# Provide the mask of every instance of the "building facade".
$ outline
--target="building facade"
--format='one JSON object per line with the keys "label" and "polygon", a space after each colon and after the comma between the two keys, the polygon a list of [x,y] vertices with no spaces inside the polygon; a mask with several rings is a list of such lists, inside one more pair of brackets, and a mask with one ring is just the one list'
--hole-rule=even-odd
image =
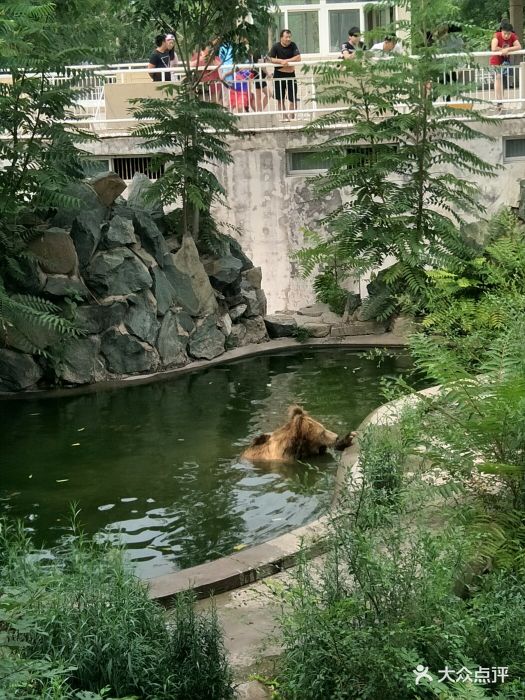
{"label": "building facade", "polygon": [[383,27],[406,18],[399,8],[375,9],[371,6],[380,2],[349,2],[345,0],[277,0],[276,33],[284,28],[289,28],[292,32],[294,40],[300,48],[302,54],[312,57],[338,55],[343,42],[347,40],[348,30],[355,25],[363,32],[369,32],[379,27]]}

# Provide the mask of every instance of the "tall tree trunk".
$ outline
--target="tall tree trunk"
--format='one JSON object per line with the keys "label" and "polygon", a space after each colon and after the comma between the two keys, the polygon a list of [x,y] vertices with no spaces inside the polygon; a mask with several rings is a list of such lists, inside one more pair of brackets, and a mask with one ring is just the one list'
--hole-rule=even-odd
{"label": "tall tree trunk", "polygon": [[514,30],[518,36],[520,41],[523,45],[524,12],[524,0],[510,0],[510,22],[512,23]]}

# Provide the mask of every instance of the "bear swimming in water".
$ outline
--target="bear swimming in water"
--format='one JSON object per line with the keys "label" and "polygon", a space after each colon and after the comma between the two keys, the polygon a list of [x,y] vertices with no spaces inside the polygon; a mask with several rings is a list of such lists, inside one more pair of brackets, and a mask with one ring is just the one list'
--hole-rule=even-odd
{"label": "bear swimming in water", "polygon": [[352,432],[341,438],[335,433],[328,430],[299,406],[293,405],[288,408],[288,422],[273,432],[260,435],[254,439],[249,447],[240,456],[253,461],[265,460],[286,461],[324,454],[329,447],[342,451],[351,444],[356,433]]}

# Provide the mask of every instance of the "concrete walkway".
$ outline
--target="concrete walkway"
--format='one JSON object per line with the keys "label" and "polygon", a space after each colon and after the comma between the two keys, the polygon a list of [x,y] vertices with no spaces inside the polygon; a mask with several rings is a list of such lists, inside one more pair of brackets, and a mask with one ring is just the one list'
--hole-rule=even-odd
{"label": "concrete walkway", "polygon": [[217,614],[224,633],[225,644],[233,670],[239,699],[248,700],[262,700],[271,696],[269,689],[259,682],[250,678],[255,675],[273,678],[276,672],[276,665],[282,650],[280,638],[279,619],[282,612],[282,603],[276,594],[272,592],[272,584],[290,582],[293,575],[288,572],[284,572],[235,590],[220,594],[211,599],[207,598],[197,602],[197,610],[209,610],[212,605],[216,606]]}

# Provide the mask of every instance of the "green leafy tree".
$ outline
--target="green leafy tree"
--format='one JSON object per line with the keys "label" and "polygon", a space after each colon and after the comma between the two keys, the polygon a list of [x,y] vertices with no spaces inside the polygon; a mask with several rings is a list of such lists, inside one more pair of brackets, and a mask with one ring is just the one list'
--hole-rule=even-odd
{"label": "green leafy tree", "polygon": [[503,210],[489,221],[486,227],[484,244],[470,242],[467,249],[468,254],[456,270],[438,269],[428,271],[430,283],[423,327],[427,332],[440,339],[456,352],[458,358],[466,368],[476,368],[494,342],[512,323],[514,319],[522,317],[525,311],[525,227],[510,210]]}
{"label": "green leafy tree", "polygon": [[475,25],[481,28],[496,30],[501,19],[509,16],[509,0],[463,0],[460,4],[461,19],[465,22]]}
{"label": "green leafy tree", "polygon": [[0,172],[0,336],[5,340],[16,336],[19,345],[28,351],[36,351],[27,332],[34,325],[59,334],[76,334],[74,326],[62,317],[55,305],[41,298],[19,292],[31,259],[27,244],[35,235],[35,227],[51,208],[71,205],[72,199],[63,193],[71,180],[82,178],[81,151],[77,145],[90,138],[74,125],[73,106],[78,93],[76,86],[78,76],[64,69],[74,50],[57,48],[54,7],[52,3],[27,0],[23,2],[6,2],[0,8],[0,70],[9,76],[0,83],[0,159],[4,164]]}
{"label": "green leafy tree", "polygon": [[[470,179],[493,175],[494,168],[473,153],[467,144],[480,137],[472,120],[484,120],[474,112],[451,109],[443,98],[438,105],[435,100],[449,96],[468,103],[472,100],[455,84],[443,84],[443,73],[454,68],[452,59],[439,58],[439,44],[426,42],[427,34],[451,17],[453,3],[445,1],[432,3],[412,3],[412,23],[410,27],[410,41],[417,49],[418,57],[396,56],[388,60],[373,59],[363,53],[354,60],[314,67],[318,103],[333,109],[312,124],[307,131],[317,134],[344,124],[345,130],[336,130],[320,149],[331,164],[327,172],[312,181],[319,196],[347,187],[350,194],[346,201],[322,221],[326,232],[317,235],[314,245],[301,251],[298,257],[306,274],[312,274],[318,265],[331,265],[335,256],[343,271],[352,277],[368,272],[382,265],[387,257],[392,256],[398,261],[384,274],[386,288],[380,308],[370,309],[370,316],[385,318],[396,309],[401,294],[413,302],[424,298],[427,285],[426,265],[454,267],[464,255],[464,244],[458,230],[465,213],[479,213],[478,186]],[[401,0],[396,4],[406,6],[406,0]]]}
{"label": "green leafy tree", "polygon": [[[154,37],[162,28],[157,26],[154,19],[146,17],[138,24],[135,19],[132,0],[55,0],[55,16],[61,44],[71,47],[72,43],[77,46],[79,55],[76,62],[86,62],[96,63],[135,62],[146,61],[152,50]],[[77,27],[81,27],[80,34]]]}
{"label": "green leafy tree", "polygon": [[146,140],[146,146],[157,151],[156,163],[163,173],[151,192],[159,192],[164,204],[172,204],[182,201],[182,232],[198,241],[204,219],[209,223],[211,206],[215,201],[224,198],[225,192],[212,169],[215,165],[232,163],[224,136],[237,134],[234,115],[213,101],[204,99],[206,94],[201,83],[221,44],[230,42],[237,50],[254,33],[254,27],[268,26],[269,3],[252,0],[238,0],[225,4],[217,0],[201,0],[172,2],[151,0],[140,7],[141,16],[153,16],[158,24],[171,30],[175,36],[176,49],[181,61],[184,74],[183,80],[162,85],[164,96],[157,98],[135,100],[134,116],[142,123],[135,133]]}

